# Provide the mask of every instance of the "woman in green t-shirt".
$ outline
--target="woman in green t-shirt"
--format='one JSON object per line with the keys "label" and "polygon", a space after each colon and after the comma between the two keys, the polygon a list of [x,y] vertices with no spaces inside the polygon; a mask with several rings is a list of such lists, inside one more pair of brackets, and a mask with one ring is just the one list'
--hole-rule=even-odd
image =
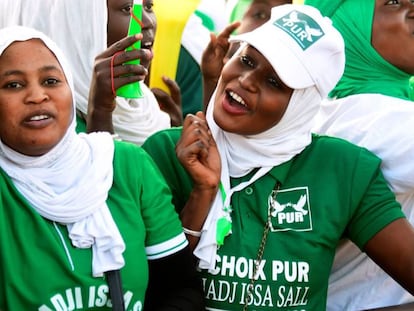
{"label": "woman in green t-shirt", "polygon": [[56,45],[42,33],[26,27],[16,26],[0,29],[0,256],[0,310],[7,310],[168,310],[204,310],[201,283],[196,273],[192,255],[178,217],[171,203],[171,194],[164,180],[148,155],[134,144],[114,141],[109,133],[75,134],[76,123],[73,82],[68,63]]}

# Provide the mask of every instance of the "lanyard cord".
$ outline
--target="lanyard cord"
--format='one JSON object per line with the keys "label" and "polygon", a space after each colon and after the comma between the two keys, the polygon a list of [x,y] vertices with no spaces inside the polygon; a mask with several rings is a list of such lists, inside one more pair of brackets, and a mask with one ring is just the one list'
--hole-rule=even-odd
{"label": "lanyard cord", "polygon": [[106,271],[105,274],[109,288],[109,294],[111,298],[112,304],[112,310],[115,311],[125,311],[125,307],[124,303],[122,285],[120,273],[120,270],[112,270],[110,271]]}
{"label": "lanyard cord", "polygon": [[[247,311],[248,309],[249,304],[253,298],[253,290],[254,284],[256,280],[256,276],[257,272],[262,260],[269,231],[271,227],[271,214],[269,209],[264,229],[260,245],[259,246],[258,252],[253,271],[253,275],[247,288],[247,292],[243,309],[243,311]],[[275,196],[277,195],[281,185],[279,181],[275,184],[274,190],[276,191]]]}

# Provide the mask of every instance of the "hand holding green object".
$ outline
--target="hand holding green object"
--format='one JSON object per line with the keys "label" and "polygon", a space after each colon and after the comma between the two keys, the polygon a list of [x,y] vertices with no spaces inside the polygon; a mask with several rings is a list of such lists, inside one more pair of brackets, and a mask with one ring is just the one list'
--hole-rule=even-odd
{"label": "hand holding green object", "polygon": [[[141,33],[142,24],[141,19],[142,21],[142,10],[143,0],[134,0],[133,6],[131,10],[131,17],[129,26],[128,35],[129,36]],[[140,86],[139,81],[122,86],[117,90],[116,94],[121,97],[128,98],[139,98],[143,97],[143,93]],[[141,49],[141,41],[137,41],[131,46],[125,50]],[[127,64],[139,64],[140,60],[139,59],[133,60],[126,63]]]}

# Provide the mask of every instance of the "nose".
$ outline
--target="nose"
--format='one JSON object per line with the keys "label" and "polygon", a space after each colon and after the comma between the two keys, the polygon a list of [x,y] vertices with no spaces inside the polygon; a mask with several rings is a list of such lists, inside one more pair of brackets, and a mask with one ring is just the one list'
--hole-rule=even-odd
{"label": "nose", "polygon": [[243,88],[251,92],[256,92],[258,88],[257,85],[257,79],[252,71],[248,71],[243,73],[239,76],[238,80],[242,88]]}
{"label": "nose", "polygon": [[414,19],[414,2],[411,0],[409,0],[407,6],[408,4],[408,18],[410,19]]}
{"label": "nose", "polygon": [[155,15],[152,15],[144,10],[142,12],[142,22],[143,24],[142,29],[145,30],[151,29],[155,29],[156,25]]}
{"label": "nose", "polygon": [[26,98],[26,103],[31,104],[39,104],[49,100],[50,99],[45,88],[40,85],[30,85],[32,86],[28,86],[28,90]]}

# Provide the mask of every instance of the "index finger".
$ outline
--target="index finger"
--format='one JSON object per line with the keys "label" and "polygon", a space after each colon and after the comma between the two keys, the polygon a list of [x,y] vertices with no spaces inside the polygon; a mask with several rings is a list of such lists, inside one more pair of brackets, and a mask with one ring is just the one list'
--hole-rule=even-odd
{"label": "index finger", "polygon": [[131,46],[136,42],[140,40],[142,40],[143,36],[141,32],[139,34],[128,36],[118,41],[113,44],[101,54],[101,56],[106,57],[110,57],[116,53],[122,51]]}
{"label": "index finger", "polygon": [[218,35],[217,37],[220,38],[229,38],[232,33],[239,27],[241,23],[239,21],[235,21],[237,22],[234,22],[225,27]]}
{"label": "index finger", "polygon": [[166,84],[170,92],[171,96],[175,103],[181,104],[181,91],[179,86],[177,82],[176,81],[165,76],[162,77],[164,83]]}

